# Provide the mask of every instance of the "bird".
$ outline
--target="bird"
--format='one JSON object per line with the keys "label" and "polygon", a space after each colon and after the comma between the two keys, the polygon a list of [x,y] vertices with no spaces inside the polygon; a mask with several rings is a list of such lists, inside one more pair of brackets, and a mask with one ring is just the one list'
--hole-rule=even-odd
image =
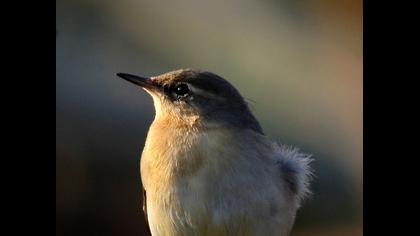
{"label": "bird", "polygon": [[143,207],[150,234],[154,236],[220,236],[273,235],[284,236],[289,235],[294,224],[296,213],[306,198],[311,195],[310,184],[313,175],[311,167],[312,156],[302,152],[296,147],[278,143],[266,135],[245,100],[236,88],[224,78],[211,72],[194,69],[180,69],[155,76],[146,77],[125,73],[117,73],[117,76],[137,85],[151,95],[155,110],[155,117],[149,129],[140,160],[140,171],[143,194]]}

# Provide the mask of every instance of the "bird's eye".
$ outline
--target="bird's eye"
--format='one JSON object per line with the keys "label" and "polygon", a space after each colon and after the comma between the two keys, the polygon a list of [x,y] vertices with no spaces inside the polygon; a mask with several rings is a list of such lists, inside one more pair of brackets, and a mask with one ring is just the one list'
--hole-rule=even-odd
{"label": "bird's eye", "polygon": [[179,97],[183,97],[187,96],[190,92],[190,90],[187,84],[184,84],[182,83],[177,85],[173,88],[173,92]]}

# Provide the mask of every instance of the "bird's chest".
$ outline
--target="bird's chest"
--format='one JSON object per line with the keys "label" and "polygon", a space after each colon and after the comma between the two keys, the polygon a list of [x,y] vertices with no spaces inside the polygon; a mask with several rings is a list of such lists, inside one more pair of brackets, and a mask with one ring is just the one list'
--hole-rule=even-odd
{"label": "bird's chest", "polygon": [[171,186],[167,186],[159,190],[155,189],[150,195],[147,191],[147,208],[150,225],[155,234],[153,235],[206,235],[207,228],[211,223],[211,214],[210,210],[213,204],[214,198],[212,195],[208,195],[208,183],[203,179],[197,176],[194,178],[186,178],[173,183]]}
{"label": "bird's chest", "polygon": [[143,184],[146,188],[166,188],[172,186],[175,182],[177,180],[186,175],[190,175],[198,170],[202,165],[205,158],[203,148],[205,145],[203,144],[204,140],[203,135],[198,134],[196,131],[188,129],[161,129],[152,126],[152,127],[149,131],[148,135],[141,159],[141,173]]}
{"label": "bird's chest", "polygon": [[[147,203],[148,217],[151,228],[155,235],[221,235],[248,235],[244,233],[240,234],[232,234],[229,232],[237,232],[241,222],[246,222],[243,215],[236,211],[244,207],[243,202],[247,202],[246,197],[247,194],[241,195],[229,186],[236,185],[233,180],[229,183],[222,179],[212,170],[208,167],[202,167],[190,175],[179,177],[170,183],[152,187],[147,192]],[[246,231],[245,227],[239,230]],[[249,225],[247,222],[241,225]]]}
{"label": "bird's chest", "polygon": [[164,134],[151,130],[142,156],[141,165],[141,172],[143,184],[146,190],[148,216],[152,231],[159,232],[155,235],[197,235],[197,233],[210,232],[209,226],[214,220],[214,210],[221,197],[221,187],[228,184],[220,181],[224,168],[229,168],[232,153],[236,153],[232,149],[235,145],[229,145],[229,139],[230,135],[222,131],[216,131],[196,133],[192,132],[183,134],[170,132]]}

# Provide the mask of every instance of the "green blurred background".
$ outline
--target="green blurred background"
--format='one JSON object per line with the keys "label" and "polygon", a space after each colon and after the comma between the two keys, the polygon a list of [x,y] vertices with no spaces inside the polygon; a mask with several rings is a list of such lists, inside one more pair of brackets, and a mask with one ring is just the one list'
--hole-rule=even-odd
{"label": "green blurred background", "polygon": [[282,143],[298,145],[303,151],[314,153],[316,177],[313,183],[313,195],[299,212],[292,235],[362,235],[362,7],[362,1],[336,0],[263,0],[257,1],[241,0],[221,1],[183,0],[177,1],[145,0],[56,0],[56,26],[58,31],[56,46],[56,205],[57,235],[145,235],[142,219],[139,168],[139,156],[143,146],[147,130],[155,115],[151,98],[138,88],[116,77],[115,73],[124,72],[148,76],[160,74],[174,69],[190,67],[211,71],[224,77],[237,87],[250,103],[251,108],[268,135]]}

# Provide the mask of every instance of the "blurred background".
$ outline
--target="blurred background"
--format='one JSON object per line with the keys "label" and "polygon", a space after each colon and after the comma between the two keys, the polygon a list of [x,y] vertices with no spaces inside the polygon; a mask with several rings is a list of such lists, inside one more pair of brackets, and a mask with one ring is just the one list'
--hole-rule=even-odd
{"label": "blurred background", "polygon": [[268,135],[282,143],[297,145],[305,152],[313,153],[315,160],[313,164],[316,176],[313,183],[313,196],[298,213],[292,236],[311,235],[362,235],[362,28],[362,0],[336,0],[259,0],[204,1],[190,0],[167,1],[155,0],[56,0],[56,26],[58,32],[56,42],[56,235],[125,235],[145,235],[141,205],[139,159],[148,128],[155,114],[151,98],[137,87],[116,77],[115,73],[124,72],[147,76],[157,75],[171,70],[189,67],[211,71],[229,80],[247,98],[254,113]]}

